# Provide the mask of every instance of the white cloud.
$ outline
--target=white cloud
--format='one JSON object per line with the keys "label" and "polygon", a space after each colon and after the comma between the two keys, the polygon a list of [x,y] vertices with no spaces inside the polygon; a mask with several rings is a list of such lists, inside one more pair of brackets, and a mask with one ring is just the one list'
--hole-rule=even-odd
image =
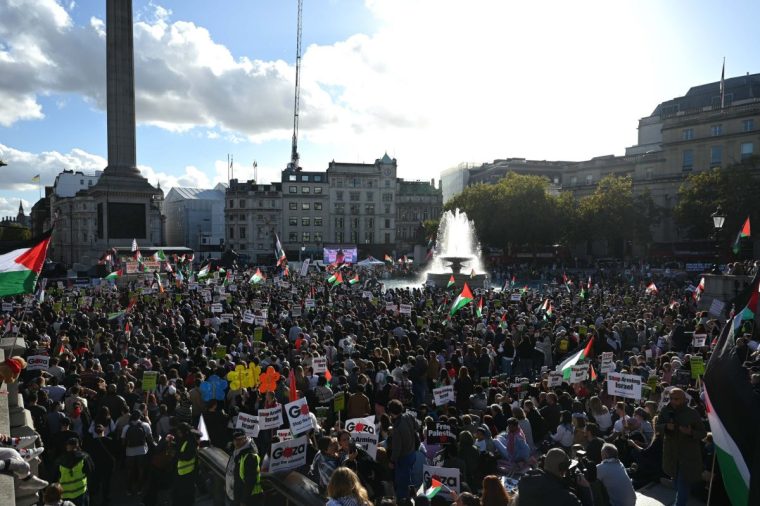
{"label": "white cloud", "polygon": [[42,185],[52,185],[57,175],[64,169],[91,172],[104,169],[108,162],[103,158],[80,149],[73,149],[66,154],[55,151],[34,153],[18,150],[0,143],[0,159],[7,163],[6,167],[0,168],[0,189],[21,191],[38,190],[38,184],[31,181],[32,177],[39,173]]}
{"label": "white cloud", "polygon": [[29,217],[33,203],[25,199],[11,199],[0,197],[0,219],[8,217],[13,218],[17,216],[19,204],[19,200],[22,203],[25,215]]}

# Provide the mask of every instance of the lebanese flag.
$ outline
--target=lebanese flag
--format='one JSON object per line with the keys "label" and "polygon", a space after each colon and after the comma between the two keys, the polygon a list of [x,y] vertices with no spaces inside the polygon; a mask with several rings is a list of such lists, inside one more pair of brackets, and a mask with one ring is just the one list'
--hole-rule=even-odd
{"label": "lebanese flag", "polygon": [[594,339],[593,335],[588,342],[584,349],[580,350],[567,358],[559,365],[557,366],[556,371],[563,372],[563,377],[569,380],[572,366],[585,359],[591,354]]}
{"label": "lebanese flag", "polygon": [[449,312],[449,316],[453,316],[457,312],[472,301],[474,298],[472,293],[469,287],[465,281],[462,292],[460,294],[454,301]]}
{"label": "lebanese flag", "polygon": [[756,317],[760,284],[760,274],[756,274],[748,291],[738,297],[748,299],[747,305],[730,321],[726,322],[709,361],[703,378],[706,410],[726,491],[733,505],[760,504],[760,473],[749,471],[760,469],[760,434],[756,429],[760,423],[760,408],[742,360],[736,349],[736,333],[742,322]]}
{"label": "lebanese flag", "polygon": [[0,256],[0,297],[22,294],[34,293],[37,280],[45,261],[50,238],[49,232],[41,241],[32,247],[13,250]]}

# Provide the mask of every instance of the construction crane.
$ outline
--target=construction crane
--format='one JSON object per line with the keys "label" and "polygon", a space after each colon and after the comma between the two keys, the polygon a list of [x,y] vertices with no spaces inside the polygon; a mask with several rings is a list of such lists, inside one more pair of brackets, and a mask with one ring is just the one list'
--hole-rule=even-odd
{"label": "construction crane", "polygon": [[294,171],[298,171],[301,169],[299,165],[299,157],[297,145],[299,122],[300,94],[300,77],[301,55],[302,25],[302,16],[303,0],[298,0],[297,27],[297,43],[296,62],[295,85],[294,111],[293,132],[291,154],[291,160],[287,168]]}

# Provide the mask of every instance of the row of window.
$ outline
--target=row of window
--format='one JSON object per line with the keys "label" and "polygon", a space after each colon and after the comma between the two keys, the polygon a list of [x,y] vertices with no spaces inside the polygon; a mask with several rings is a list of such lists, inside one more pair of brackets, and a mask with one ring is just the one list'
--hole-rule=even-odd
{"label": "row of window", "polygon": [[[308,243],[310,242],[321,243],[323,239],[323,236],[321,232],[313,232],[315,233],[307,232],[301,232],[301,243]],[[288,236],[288,241],[292,243],[299,241],[299,236],[298,232],[290,232]]]}
{"label": "row of window", "polygon": [[[715,167],[723,164],[723,146],[716,145],[710,147],[710,167]],[[682,171],[691,171],[694,167],[694,149],[685,149],[682,153]],[[750,142],[740,143],[739,155],[740,153],[740,160],[744,161],[754,154],[754,143]]]}
{"label": "row of window", "polygon": [[292,174],[288,176],[288,182],[294,182],[299,181],[299,176],[301,182],[310,182],[310,178],[314,182],[323,182],[323,176],[319,174],[310,175],[308,174],[302,174],[298,175]]}
{"label": "row of window", "polygon": [[[308,202],[302,202],[300,206],[301,210],[309,210],[313,209],[318,211],[323,209],[323,202],[316,202],[312,204]],[[289,202],[289,210],[299,210],[299,202]]]}
{"label": "row of window", "polygon": [[[312,218],[309,217],[301,217],[301,226],[311,226]],[[313,223],[315,227],[321,227],[323,224],[323,218],[319,217],[313,218],[313,219]],[[291,226],[298,226],[298,217],[290,217],[288,224]]]}
{"label": "row of window", "polygon": [[[345,219],[342,217],[336,217],[334,221],[335,227],[336,229],[340,229],[344,228],[345,224]],[[374,228],[374,218],[367,218],[365,221],[366,227],[370,228]],[[360,224],[360,219],[355,217],[351,221],[354,229],[358,229]],[[391,223],[391,219],[384,219],[384,228],[392,228]]]}
{"label": "row of window", "polygon": [[[350,237],[350,242],[357,243],[359,242],[359,231],[354,231],[347,236],[343,231],[336,231],[334,235],[334,242],[338,243],[342,243],[345,241],[346,237]],[[374,235],[370,233],[365,234],[364,241],[367,244],[374,243]],[[390,244],[391,240],[391,233],[384,233],[384,244]]]}
{"label": "row of window", "polygon": [[[741,132],[751,132],[755,130],[755,126],[754,119],[746,119],[742,121]],[[723,124],[714,124],[710,126],[710,135],[714,137],[722,135],[724,133],[723,128]],[[684,128],[682,131],[682,140],[693,140],[695,137],[693,128]]]}
{"label": "row of window", "polygon": [[[242,209],[246,208],[246,199],[238,199],[238,208]],[[276,207],[277,199],[273,199],[271,200],[267,200],[269,207],[274,208]],[[235,200],[231,198],[228,202],[228,208],[230,209],[235,208]],[[264,199],[257,199],[258,205],[260,208],[265,206],[265,202]]]}
{"label": "row of window", "polygon": [[[374,188],[379,187],[377,180],[373,179],[367,179],[356,177],[346,178],[345,187],[356,188],[366,187],[369,188]],[[343,178],[334,178],[333,181],[336,187],[340,188],[344,187],[344,182]],[[391,188],[391,179],[386,179],[384,183],[384,188]]]}
{"label": "row of window", "polygon": [[[361,208],[361,204],[349,204],[349,210],[350,214],[355,215],[360,214]],[[334,206],[334,212],[337,214],[345,214],[345,204],[341,203],[336,203]],[[366,214],[375,215],[375,204],[365,204],[364,209]],[[389,204],[385,204],[383,208],[385,214],[391,214],[391,207]]]}
{"label": "row of window", "polygon": [[[301,186],[301,194],[308,194],[312,193],[312,187],[306,186]],[[318,186],[313,188],[313,194],[323,194],[323,187]],[[294,185],[290,186],[288,190],[290,194],[294,194],[298,193],[298,187]]]}
{"label": "row of window", "polygon": [[[356,202],[361,200],[361,192],[349,192],[349,201]],[[393,202],[393,193],[382,193],[382,202]],[[365,201],[373,202],[375,194],[376,193],[367,191]],[[344,200],[344,191],[336,191],[336,200],[340,201]]]}

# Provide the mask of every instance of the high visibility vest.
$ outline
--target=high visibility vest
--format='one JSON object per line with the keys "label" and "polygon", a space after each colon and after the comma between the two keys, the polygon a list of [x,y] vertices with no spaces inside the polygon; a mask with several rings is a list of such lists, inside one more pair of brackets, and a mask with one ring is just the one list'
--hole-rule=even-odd
{"label": "high visibility vest", "polygon": [[[192,473],[195,468],[196,458],[195,456],[188,460],[184,460],[178,459],[177,466],[177,472],[179,476],[186,475]],[[180,452],[184,452],[188,444],[186,440],[180,448]]]}
{"label": "high visibility vest", "polygon": [[60,484],[63,490],[62,495],[62,499],[74,499],[79,497],[87,492],[87,477],[83,471],[84,463],[84,458],[79,463],[72,468],[68,468],[64,466],[59,466],[60,478]]}
{"label": "high visibility vest", "polygon": [[253,454],[245,453],[241,458],[239,464],[239,476],[241,481],[245,482],[245,460],[250,454],[256,459],[257,475],[257,479],[256,483],[253,488],[251,495],[259,494],[263,492],[261,485],[260,462],[258,454]]}

